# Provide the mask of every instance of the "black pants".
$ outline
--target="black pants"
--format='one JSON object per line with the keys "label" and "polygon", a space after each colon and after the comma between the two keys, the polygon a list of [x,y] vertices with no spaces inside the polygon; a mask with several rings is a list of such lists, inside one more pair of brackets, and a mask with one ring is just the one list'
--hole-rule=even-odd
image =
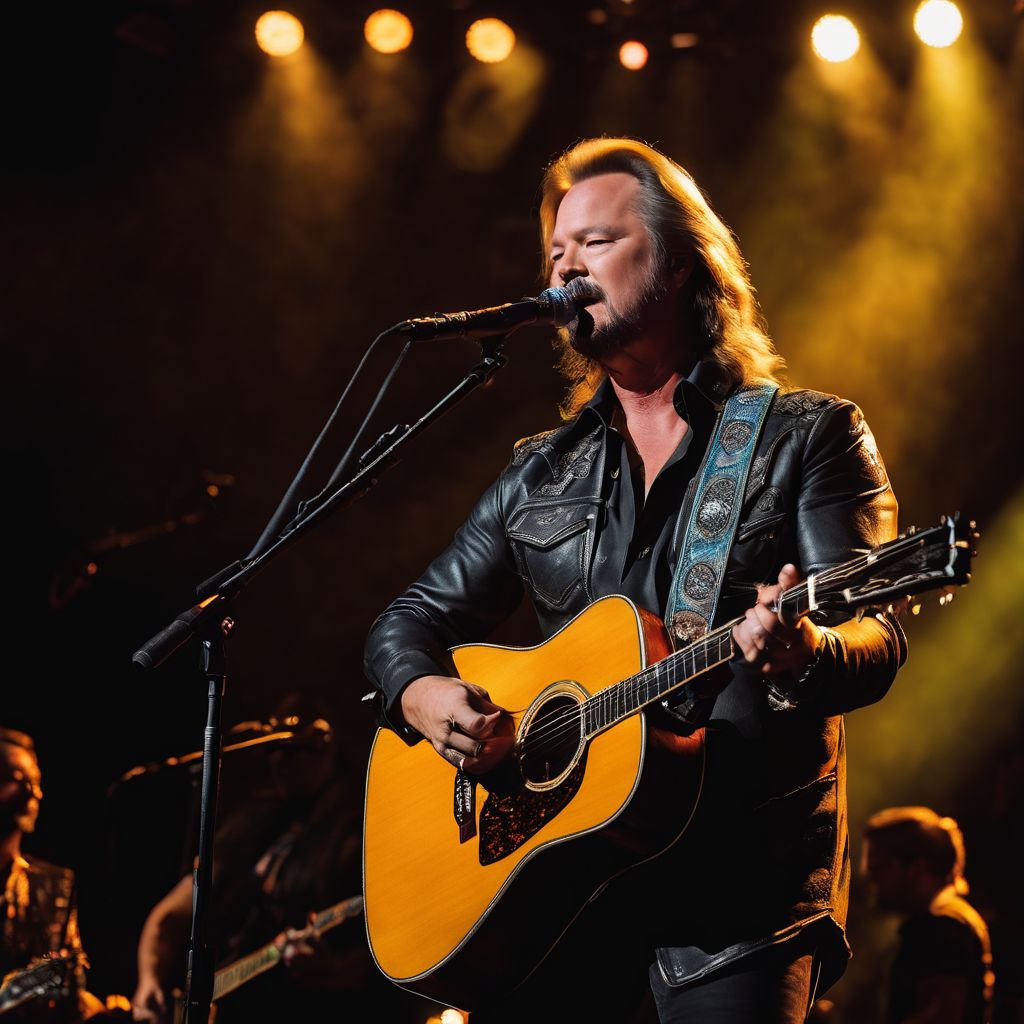
{"label": "black pants", "polygon": [[617,949],[612,945],[592,949],[586,958],[567,957],[565,949],[559,949],[528,983],[507,999],[471,1015],[472,1024],[522,1024],[526,1019],[541,1024],[698,1024],[802,1024],[813,1001],[819,970],[812,945],[799,938],[747,957],[699,982],[681,987],[668,986],[655,963],[645,970],[650,958],[637,949]]}
{"label": "black pants", "polygon": [[650,982],[660,1024],[750,1024],[802,1024],[813,1002],[818,976],[818,966],[813,950],[804,942],[796,940],[748,957],[700,982],[678,988],[667,985],[656,963],[650,969]]}

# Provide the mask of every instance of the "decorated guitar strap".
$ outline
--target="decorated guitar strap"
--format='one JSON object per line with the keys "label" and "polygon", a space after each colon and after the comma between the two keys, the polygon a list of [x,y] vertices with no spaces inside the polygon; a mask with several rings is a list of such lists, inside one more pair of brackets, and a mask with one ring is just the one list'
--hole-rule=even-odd
{"label": "decorated guitar strap", "polygon": [[705,634],[714,618],[741,510],[749,471],[760,434],[777,387],[773,384],[747,387],[735,392],[726,402],[701,468],[666,608],[665,622],[677,650]]}

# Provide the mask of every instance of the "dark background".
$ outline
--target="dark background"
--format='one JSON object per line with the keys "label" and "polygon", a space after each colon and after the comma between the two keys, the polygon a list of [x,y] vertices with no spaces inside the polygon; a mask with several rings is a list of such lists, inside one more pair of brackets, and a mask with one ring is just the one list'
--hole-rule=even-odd
{"label": "dark background", "polygon": [[[257,5],[155,1],[24,12],[9,24],[3,195],[5,426],[10,604],[2,721],[36,736],[47,795],[30,851],[76,869],[94,989],[131,993],[135,939],[146,910],[175,880],[190,849],[188,780],[170,776],[131,781],[107,798],[106,789],[127,767],[200,746],[206,695],[190,649],[148,677],[132,673],[131,651],[190,601],[194,583],[248,551],[373,334],[401,318],[510,300],[537,290],[536,191],[545,162],[579,137],[628,133],[657,144],[692,171],[743,244],[770,328],[797,384],[845,394],[863,406],[886,458],[906,525],[963,508],[986,533],[974,585],[949,609],[910,621],[912,660],[887,701],[849,719],[850,790],[855,857],[862,818],[885,803],[930,803],[965,826],[977,902],[993,924],[1003,1020],[1014,1019],[1020,987],[1008,968],[1021,954],[1019,856],[1005,840],[1020,814],[1021,637],[1018,620],[1024,526],[1019,450],[1022,241],[1022,21],[1009,0],[965,1],[966,35],[950,51],[924,51],[908,29],[913,4],[851,3],[865,46],[851,65],[824,67],[809,54],[808,27],[824,9],[810,3],[406,4],[417,33],[411,50],[390,59],[367,51],[360,30],[371,4],[301,1],[308,45],[294,57],[271,61],[253,43]],[[561,387],[543,330],[514,336],[507,371],[428,434],[366,499],[271,566],[238,604],[224,723],[268,716],[281,693],[308,689],[331,702],[357,788],[373,724],[362,704],[361,642],[375,615],[445,543],[519,438],[556,424]],[[855,883],[850,932],[859,956],[834,993],[837,1021],[872,1019],[892,928],[871,916]],[[474,348],[454,343],[415,350],[379,419],[378,430],[421,414],[475,357]],[[507,64],[485,69],[467,57],[461,37],[473,17],[501,14],[517,29],[520,45]],[[262,776],[258,753],[225,762],[225,805]],[[648,42],[652,61],[637,75],[618,67],[616,46],[631,36]],[[671,31],[697,32],[698,47],[672,50]],[[506,635],[532,640],[528,612]],[[609,15],[599,26],[585,17],[596,6]]]}

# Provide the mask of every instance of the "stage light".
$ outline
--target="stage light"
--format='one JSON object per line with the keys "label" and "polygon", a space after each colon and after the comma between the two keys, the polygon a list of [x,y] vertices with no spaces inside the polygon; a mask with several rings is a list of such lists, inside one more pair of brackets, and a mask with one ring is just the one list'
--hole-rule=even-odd
{"label": "stage light", "polygon": [[699,37],[696,33],[688,32],[676,32],[670,38],[671,46],[675,49],[684,49],[696,47],[699,43]]}
{"label": "stage light", "polygon": [[914,29],[919,38],[927,45],[937,48],[943,48],[952,45],[960,36],[963,26],[963,20],[960,12],[956,5],[948,0],[926,0],[918,6],[914,19]]}
{"label": "stage light", "polygon": [[402,12],[392,9],[380,9],[370,15],[364,25],[364,36],[368,44],[379,53],[390,54],[400,52],[409,46],[413,37],[413,28],[410,19]]}
{"label": "stage light", "polygon": [[279,57],[290,55],[295,52],[302,46],[304,39],[304,31],[301,22],[293,15],[285,11],[267,11],[256,21],[255,34],[259,47],[270,56]]}
{"label": "stage light", "polygon": [[465,1024],[466,1018],[459,1010],[452,1008],[447,1008],[441,1013],[440,1018],[441,1024]]}
{"label": "stage light", "polygon": [[632,40],[623,43],[619,50],[619,59],[624,68],[631,70],[640,70],[646,65],[648,58],[648,51],[646,46],[638,41]]}
{"label": "stage light", "polygon": [[470,25],[466,35],[466,46],[472,56],[481,63],[498,63],[505,60],[511,53],[515,45],[515,34],[507,24],[496,18],[484,18],[476,21]]}
{"label": "stage light", "polygon": [[817,56],[823,60],[834,63],[839,63],[851,59],[857,52],[860,45],[859,33],[852,21],[844,16],[836,15],[826,15],[817,20],[812,30],[812,46]]}

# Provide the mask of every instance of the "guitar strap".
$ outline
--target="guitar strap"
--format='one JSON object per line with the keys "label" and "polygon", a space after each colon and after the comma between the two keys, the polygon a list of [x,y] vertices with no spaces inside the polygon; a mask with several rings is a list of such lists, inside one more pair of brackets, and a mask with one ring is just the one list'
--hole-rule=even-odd
{"label": "guitar strap", "polygon": [[778,386],[770,384],[744,387],[729,397],[719,418],[701,468],[667,603],[665,622],[677,650],[704,635],[713,621],[739,519],[749,471],[766,416]]}

